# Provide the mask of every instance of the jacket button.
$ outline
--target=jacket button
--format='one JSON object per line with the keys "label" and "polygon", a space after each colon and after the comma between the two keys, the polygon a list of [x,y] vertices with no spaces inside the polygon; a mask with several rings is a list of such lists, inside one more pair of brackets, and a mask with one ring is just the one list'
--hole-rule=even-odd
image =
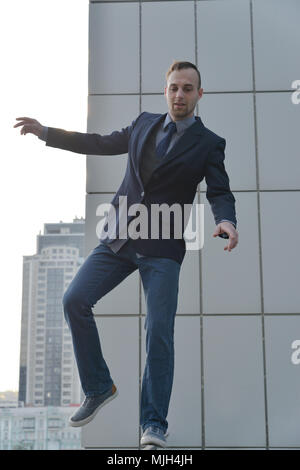
{"label": "jacket button", "polygon": [[144,197],[144,190],[141,194],[141,197]]}

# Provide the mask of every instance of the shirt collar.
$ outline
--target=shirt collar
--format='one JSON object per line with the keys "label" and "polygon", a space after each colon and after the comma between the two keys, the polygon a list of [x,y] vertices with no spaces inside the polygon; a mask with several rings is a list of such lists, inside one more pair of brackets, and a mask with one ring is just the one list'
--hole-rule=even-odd
{"label": "shirt collar", "polygon": [[[194,114],[193,116],[185,118],[186,119],[180,120],[175,122],[176,126],[177,134],[181,134],[182,133],[196,121],[196,118]],[[163,125],[163,129],[167,128],[166,127],[172,120],[168,112],[167,114]]]}

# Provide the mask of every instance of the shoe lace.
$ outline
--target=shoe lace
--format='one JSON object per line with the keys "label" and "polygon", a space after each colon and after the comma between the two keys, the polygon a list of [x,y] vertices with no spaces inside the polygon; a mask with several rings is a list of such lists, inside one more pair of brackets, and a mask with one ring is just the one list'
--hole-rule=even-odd
{"label": "shoe lace", "polygon": [[152,430],[157,433],[161,435],[161,434],[166,437],[167,435],[168,437],[169,432],[168,434],[167,430],[165,434],[164,431],[160,428],[156,426],[151,426],[151,430]]}
{"label": "shoe lace", "polygon": [[85,397],[85,398],[81,405],[83,407],[87,405],[89,401],[89,397]]}

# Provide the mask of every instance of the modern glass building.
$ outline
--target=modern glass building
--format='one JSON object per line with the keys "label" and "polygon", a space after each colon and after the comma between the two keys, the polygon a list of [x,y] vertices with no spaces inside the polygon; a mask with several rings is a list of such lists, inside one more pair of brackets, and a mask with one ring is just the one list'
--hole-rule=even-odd
{"label": "modern glass building", "polygon": [[83,219],[74,219],[73,223],[44,224],[44,233],[37,236],[37,254],[23,257],[23,282],[21,339],[19,394],[19,401],[32,406],[67,406],[80,403],[81,393],[77,368],[75,363],[71,336],[63,314],[62,300],[64,292],[83,261],[83,251],[85,223]]}

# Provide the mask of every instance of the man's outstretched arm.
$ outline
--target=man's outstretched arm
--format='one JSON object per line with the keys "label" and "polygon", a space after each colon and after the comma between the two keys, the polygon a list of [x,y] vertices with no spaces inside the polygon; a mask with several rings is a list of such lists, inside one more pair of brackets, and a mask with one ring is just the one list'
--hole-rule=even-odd
{"label": "man's outstretched arm", "polygon": [[[88,155],[114,155],[123,154],[128,152],[128,144],[130,136],[136,121],[133,121],[131,125],[119,131],[115,131],[108,135],[74,132],[56,128],[50,127],[47,128],[46,145],[53,147],[71,151],[77,153]],[[21,121],[13,126],[16,127],[22,126],[20,131],[21,135],[26,135],[27,133],[31,133],[42,139],[45,132],[45,126],[41,125],[37,120],[27,117],[20,117],[15,119]]]}

